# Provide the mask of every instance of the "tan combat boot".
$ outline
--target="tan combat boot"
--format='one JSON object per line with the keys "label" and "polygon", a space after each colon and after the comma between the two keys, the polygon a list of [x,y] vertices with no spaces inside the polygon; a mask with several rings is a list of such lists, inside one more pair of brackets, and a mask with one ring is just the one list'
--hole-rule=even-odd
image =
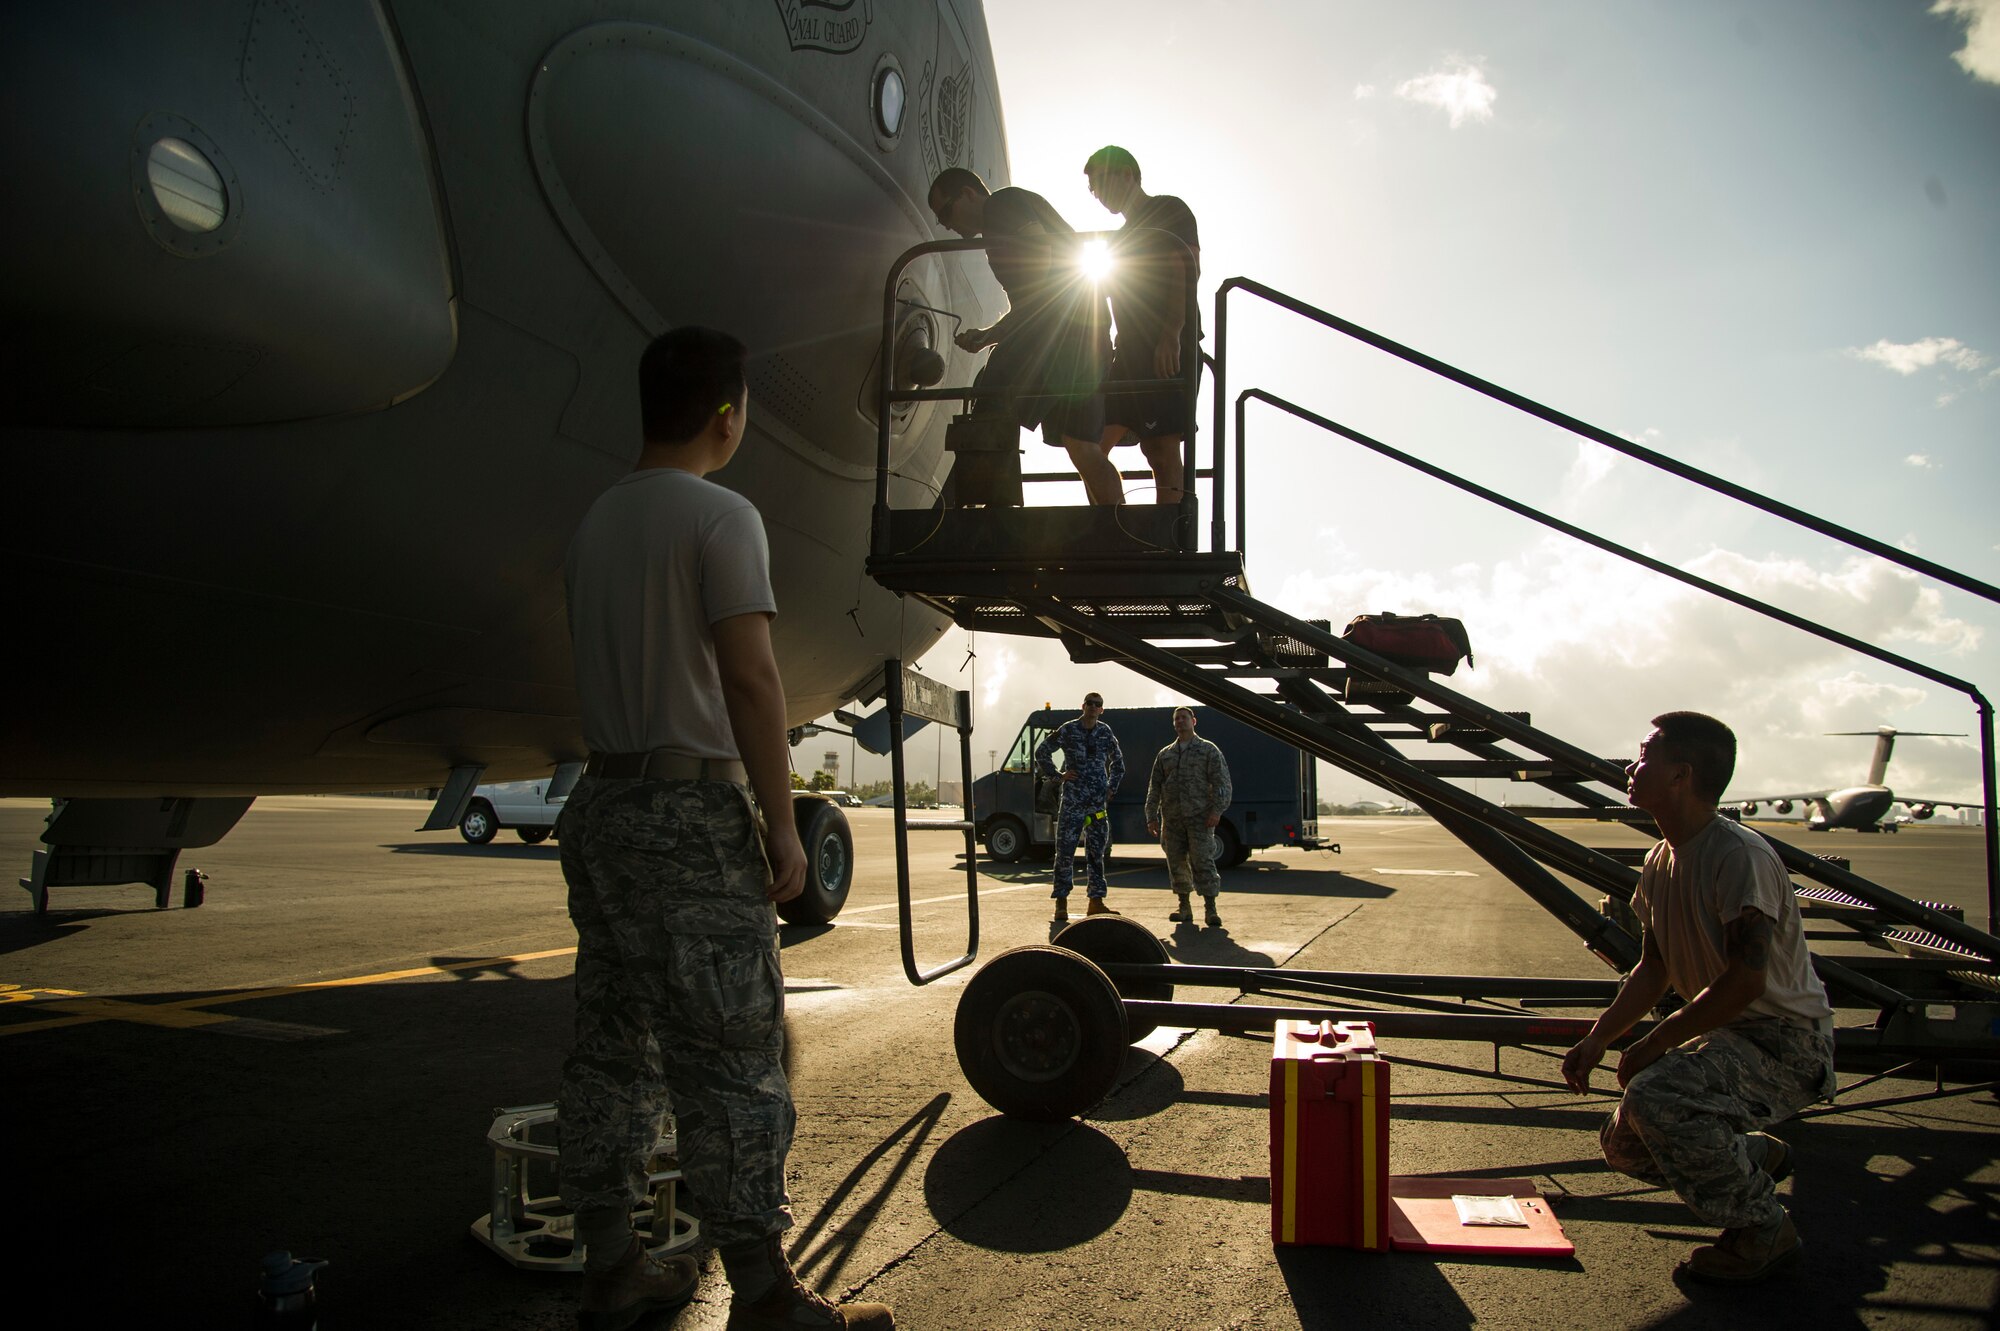
{"label": "tan combat boot", "polygon": [[741,1273],[755,1272],[775,1278],[767,1290],[753,1301],[747,1301],[739,1294],[733,1297],[726,1331],[793,1331],[800,1328],[829,1328],[838,1331],[894,1331],[893,1310],[880,1303],[833,1304],[801,1284],[783,1253],[780,1238],[774,1237],[753,1251],[739,1250],[723,1254],[733,1284]]}
{"label": "tan combat boot", "polygon": [[579,1306],[579,1325],[587,1331],[622,1331],[648,1313],[679,1307],[691,1301],[698,1283],[698,1268],[690,1256],[654,1258],[635,1234],[627,1253],[615,1266],[597,1271],[585,1270]]}
{"label": "tan combat boot", "polygon": [[1748,1284],[1764,1280],[1800,1252],[1802,1245],[1790,1216],[1781,1211],[1780,1220],[1767,1226],[1725,1229],[1713,1244],[1695,1248],[1681,1268],[1691,1278],[1711,1283],[1730,1284]]}
{"label": "tan combat boot", "polygon": [[1171,922],[1182,923],[1193,923],[1193,917],[1189,893],[1178,893],[1177,898],[1178,904],[1176,909],[1169,914],[1168,918]]}
{"label": "tan combat boot", "polygon": [[1086,916],[1105,915],[1114,915],[1119,913],[1109,907],[1104,898],[1089,898],[1086,912]]}

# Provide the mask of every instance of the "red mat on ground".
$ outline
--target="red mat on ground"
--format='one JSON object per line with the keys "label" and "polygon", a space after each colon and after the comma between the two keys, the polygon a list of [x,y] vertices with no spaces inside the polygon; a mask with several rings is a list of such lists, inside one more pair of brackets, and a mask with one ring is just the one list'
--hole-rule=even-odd
{"label": "red mat on ground", "polygon": [[[1389,1181],[1388,1222],[1390,1245],[1393,1250],[1533,1257],[1574,1255],[1574,1247],[1531,1180],[1390,1176]],[[1527,1227],[1477,1226],[1462,1224],[1454,1195],[1515,1197]]]}

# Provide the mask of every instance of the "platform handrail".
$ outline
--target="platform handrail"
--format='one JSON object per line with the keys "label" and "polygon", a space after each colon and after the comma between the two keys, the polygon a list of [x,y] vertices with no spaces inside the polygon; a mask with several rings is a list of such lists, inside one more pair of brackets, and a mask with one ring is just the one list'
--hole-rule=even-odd
{"label": "platform handrail", "polygon": [[[1224,281],[1217,290],[1215,430],[1219,439],[1224,427],[1227,336],[1227,295],[1233,290],[1241,290],[1460,385],[1688,481],[1993,602],[2000,603],[2000,587],[1903,550],[1637,444],[1425,354],[1255,280],[1239,276]],[[1237,538],[1242,543],[1242,497],[1239,483]]]}
{"label": "platform handrail", "polygon": [[[1236,441],[1239,457],[1238,492],[1241,497],[1246,476],[1241,464],[1247,444],[1247,405],[1255,400],[1486,502],[1637,565],[1821,639],[1967,695],[1980,716],[1984,818],[1987,843],[1988,931],[1980,946],[1990,948],[2000,906],[2000,855],[1996,855],[1995,840],[2000,834],[1995,817],[1994,717],[1992,704],[1974,684],[1671,565],[1453,473],[1259,387],[1240,391],[1235,404]],[[1951,936],[1932,919],[1911,921]],[[1601,769],[1592,773],[1596,780],[1615,782],[1615,776]],[[1814,865],[1808,875],[1826,881]]]}
{"label": "platform handrail", "polygon": [[[881,677],[890,733],[900,955],[904,973],[912,986],[922,987],[970,964],[977,958],[980,938],[978,882],[975,830],[971,820],[922,820],[912,825],[907,818],[903,724],[905,712],[904,674],[901,659],[885,659]],[[963,834],[966,875],[967,943],[962,955],[927,970],[917,965],[907,835],[912,830],[958,830]],[[957,718],[952,728],[959,732],[963,799],[970,799],[972,780],[968,693],[955,690]],[[934,724],[945,724],[935,716],[925,715]]]}
{"label": "platform handrail", "polygon": [[[909,266],[926,255],[988,250],[988,237],[926,241],[905,250],[890,267],[885,283],[875,400],[877,437],[875,498],[871,519],[870,552],[877,556],[889,555],[888,483],[891,473],[892,407],[906,403],[973,400],[973,386],[897,390],[893,385],[899,284]],[[1187,428],[1183,443],[1183,495],[1180,505],[1182,541],[1186,552],[1197,550],[1196,481],[1205,475],[1212,479],[1215,511],[1212,527],[1212,549],[1219,551],[1225,538],[1221,516],[1226,485],[1220,435],[1212,446],[1212,465],[1206,474],[1196,464],[1197,410],[1201,366],[1216,363],[1200,350],[1198,328],[1199,306],[1195,254],[1177,235],[1154,228],[1142,228],[1172,241],[1184,257],[1184,318],[1182,330],[1182,371],[1177,378],[1123,381],[1110,391],[1119,396],[1179,387],[1187,396]],[[1130,239],[1133,232],[1121,231],[1077,232],[1071,236],[1079,249],[1088,241]],[[1072,480],[1076,477],[1062,473],[1024,474],[1023,481]],[[1008,397],[1025,395],[1017,385]]]}

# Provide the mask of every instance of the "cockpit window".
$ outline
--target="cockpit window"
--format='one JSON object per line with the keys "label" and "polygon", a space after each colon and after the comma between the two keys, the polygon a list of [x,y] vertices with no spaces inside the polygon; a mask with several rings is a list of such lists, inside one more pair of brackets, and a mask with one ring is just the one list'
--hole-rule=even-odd
{"label": "cockpit window", "polygon": [[1029,773],[1032,769],[1034,750],[1047,734],[1047,730],[1030,725],[1023,728],[1003,765],[1003,770],[1012,773]]}

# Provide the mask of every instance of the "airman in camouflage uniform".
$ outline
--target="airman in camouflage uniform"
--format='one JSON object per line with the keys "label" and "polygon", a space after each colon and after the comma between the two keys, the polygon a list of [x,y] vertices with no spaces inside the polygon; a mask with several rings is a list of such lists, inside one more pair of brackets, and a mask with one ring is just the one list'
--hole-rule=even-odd
{"label": "airman in camouflage uniform", "polygon": [[1606,1162],[1625,1174],[1671,1187],[1697,1217],[1724,1230],[1714,1243],[1697,1247],[1680,1268],[1691,1278],[1734,1285],[1761,1280],[1798,1254],[1802,1241],[1773,1189],[1790,1171],[1790,1147],[1760,1130],[1833,1093],[1832,1011],[1805,946],[1797,903],[1781,861],[1761,835],[1719,815],[1716,807],[1734,769],[1736,739],[1723,723],[1696,712],[1660,715],[1627,771],[1630,802],[1654,817],[1663,837],[1648,854],[1631,905],[1642,931],[1640,960],[1585,1037],[1563,1058],[1562,1071],[1569,1086],[1582,1091],[1611,1044],[1633,1030],[1671,989],[1686,1001],[1626,1046],[1616,1070],[1624,1096],[1600,1134]]}
{"label": "airman in camouflage uniform", "polygon": [[831,1304],[801,1284],[782,1247],[791,1218],[784,1177],[796,1116],[782,1062],[782,986],[774,906],[802,893],[807,865],[791,811],[786,699],[768,628],[775,610],[764,524],[749,500],[705,478],[728,464],[744,439],[749,405],[743,343],[719,331],[684,325],[656,338],[640,360],[642,443],[636,467],[596,499],[572,539],[564,564],[568,615],[582,734],[591,756],[557,823],[570,913],[577,930],[575,1043],[558,1088],[559,1184],[585,1257],[578,1316],[584,1331],[615,1331],[692,1299],[700,1274],[688,1253],[654,1257],[630,1223],[671,1094],[680,1167],[732,1287],[729,1331],[811,1327],[892,1331],[894,1315],[880,1303]]}
{"label": "airman in camouflage uniform", "polygon": [[1104,708],[1101,696],[1093,692],[1085,697],[1081,716],[1057,727],[1035,748],[1034,771],[1047,780],[1058,777],[1050,757],[1059,747],[1065,755],[1056,832],[1053,892],[1057,921],[1067,918],[1067,900],[1073,886],[1074,854],[1080,840],[1085,850],[1090,914],[1109,913],[1104,869],[1110,838],[1108,803],[1125,776],[1122,752],[1112,728],[1100,719]]}
{"label": "airman in camouflage uniform", "polygon": [[1190,707],[1176,707],[1172,716],[1177,738],[1155,755],[1144,805],[1148,832],[1161,837],[1178,906],[1169,919],[1192,924],[1191,892],[1198,891],[1205,899],[1205,921],[1211,928],[1221,924],[1216,900],[1222,884],[1215,863],[1215,829],[1233,797],[1227,762],[1217,745],[1196,735],[1196,716]]}
{"label": "airman in camouflage uniform", "polygon": [[560,818],[561,853],[572,919],[577,927],[575,1047],[564,1067],[557,1109],[565,1143],[560,1195],[574,1211],[630,1204],[645,1193],[644,1170],[672,1096],[680,1159],[689,1187],[702,1206],[705,1236],[719,1247],[758,1242],[792,1223],[782,1174],[796,1117],[781,1064],[783,987],[772,906],[765,896],[768,871],[748,794],[742,787],[718,781],[586,779],[575,788]]}

